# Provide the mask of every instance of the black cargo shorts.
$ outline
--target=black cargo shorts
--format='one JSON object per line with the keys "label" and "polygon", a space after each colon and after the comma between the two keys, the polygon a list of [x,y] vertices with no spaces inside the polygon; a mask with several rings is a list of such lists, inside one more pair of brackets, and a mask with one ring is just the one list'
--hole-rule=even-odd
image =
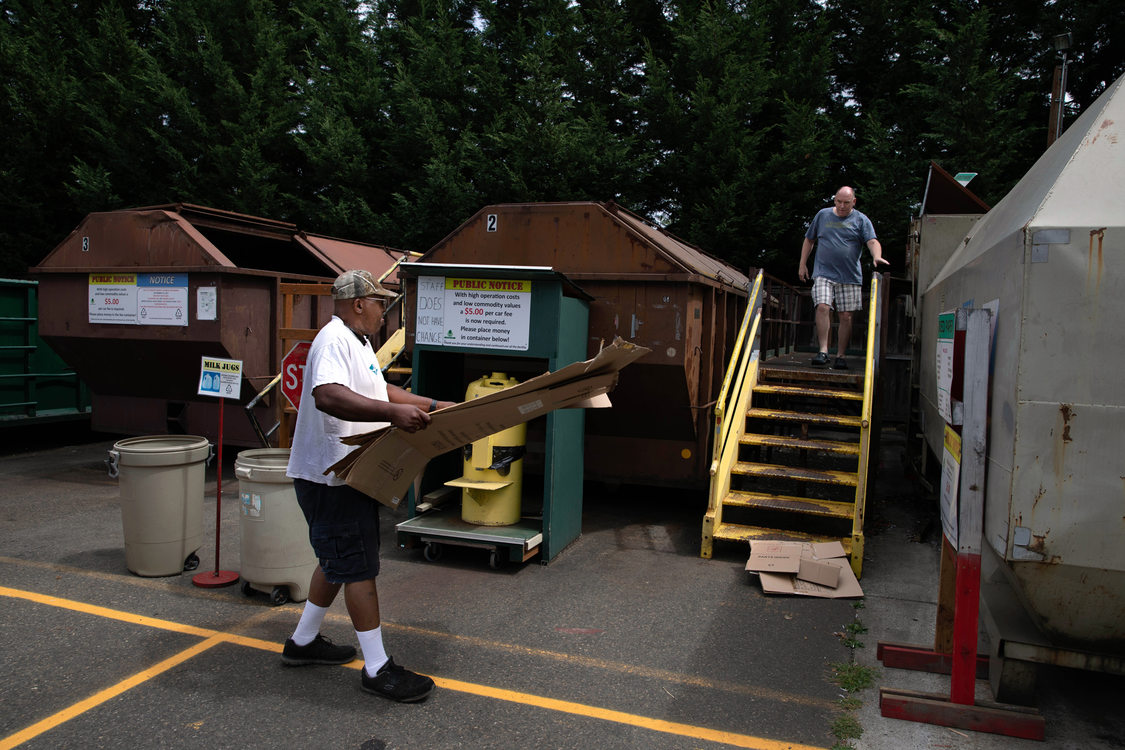
{"label": "black cargo shorts", "polygon": [[376,577],[379,571],[380,532],[379,502],[346,485],[333,486],[294,478],[294,487],[298,503],[308,523],[310,542],[328,581],[334,583],[358,582]]}

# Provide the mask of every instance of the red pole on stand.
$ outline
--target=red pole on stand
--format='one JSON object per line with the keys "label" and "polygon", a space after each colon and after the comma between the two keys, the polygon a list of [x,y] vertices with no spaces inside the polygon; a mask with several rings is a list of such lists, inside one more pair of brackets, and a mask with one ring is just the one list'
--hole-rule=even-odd
{"label": "red pole on stand", "polygon": [[238,581],[239,575],[236,571],[220,571],[221,507],[221,480],[223,467],[222,458],[223,434],[223,409],[224,399],[220,397],[217,458],[216,485],[216,521],[215,544],[215,566],[213,572],[202,572],[195,575],[192,580],[194,585],[206,588],[215,588],[230,585]]}

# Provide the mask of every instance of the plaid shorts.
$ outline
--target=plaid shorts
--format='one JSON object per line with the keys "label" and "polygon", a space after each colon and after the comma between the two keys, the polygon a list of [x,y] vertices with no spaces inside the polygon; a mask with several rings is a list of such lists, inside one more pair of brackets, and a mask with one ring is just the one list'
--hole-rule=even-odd
{"label": "plaid shorts", "polygon": [[849,312],[862,310],[862,286],[855,284],[846,284],[834,282],[822,277],[815,277],[811,295],[815,305],[826,304],[832,307],[838,312]]}

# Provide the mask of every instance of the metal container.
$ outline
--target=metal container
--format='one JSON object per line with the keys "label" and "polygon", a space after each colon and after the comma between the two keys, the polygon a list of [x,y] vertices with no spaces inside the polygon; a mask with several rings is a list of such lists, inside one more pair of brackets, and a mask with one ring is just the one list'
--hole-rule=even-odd
{"label": "metal container", "polygon": [[[594,298],[590,305],[587,357],[618,336],[654,351],[624,370],[613,394],[613,409],[589,410],[586,419],[585,477],[607,481],[706,488],[710,461],[711,404],[716,397],[745,306],[750,280],[741,271],[675,238],[612,203],[579,202],[492,205],[485,207],[422,256],[421,262],[495,266],[499,265],[548,267],[563,274]],[[417,297],[407,284],[406,321],[415,320]],[[413,330],[407,325],[407,347],[413,347]]]}
{"label": "metal container", "polygon": [[[958,307],[992,307],[995,319],[984,532],[986,553],[993,552],[999,575],[1011,587],[1034,624],[1053,644],[1119,655],[1125,654],[1125,516],[1123,512],[1125,465],[1125,391],[1121,385],[1120,327],[1125,319],[1125,213],[1121,210],[1125,183],[1125,86],[1120,78],[1044,154],[1009,194],[973,227],[924,295],[921,384],[925,434],[930,448],[940,457],[942,422],[936,408],[936,314]],[[1117,657],[1115,671],[1125,668],[1125,661]]]}
{"label": "metal container", "polygon": [[[178,205],[91,214],[32,271],[39,278],[40,334],[88,385],[92,395],[92,428],[111,433],[191,433],[216,438],[215,399],[197,396],[202,356],[242,360],[243,368],[241,403],[248,403],[280,370],[279,331],[281,282],[328,282],[345,269],[363,267],[378,275],[390,268],[402,254],[390,249],[310,235],[291,224],[195,206]],[[331,316],[331,298],[302,295],[295,306],[295,318],[316,329]],[[232,445],[261,445],[248,419],[228,420],[224,440]],[[274,422],[274,405],[267,400],[258,407],[261,423]]]}
{"label": "metal container", "polygon": [[38,283],[34,281],[0,279],[0,425],[76,419],[88,419],[90,412],[90,398],[88,390],[75,373],[46,343],[38,333]]}

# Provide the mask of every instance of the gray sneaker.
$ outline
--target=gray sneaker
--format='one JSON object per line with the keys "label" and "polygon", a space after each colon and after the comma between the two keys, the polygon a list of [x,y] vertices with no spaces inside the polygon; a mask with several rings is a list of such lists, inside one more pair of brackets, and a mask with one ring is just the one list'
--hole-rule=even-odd
{"label": "gray sneaker", "polygon": [[406,703],[422,701],[433,691],[434,683],[431,678],[415,673],[395,664],[389,657],[387,663],[382,666],[373,678],[368,675],[366,669],[361,669],[361,685],[364,690],[395,701]]}
{"label": "gray sneaker", "polygon": [[329,665],[338,665],[345,664],[353,660],[356,655],[356,649],[351,646],[337,646],[319,633],[314,640],[303,646],[297,646],[291,638],[286,640],[282,654],[282,663],[288,666],[299,666],[316,664]]}

